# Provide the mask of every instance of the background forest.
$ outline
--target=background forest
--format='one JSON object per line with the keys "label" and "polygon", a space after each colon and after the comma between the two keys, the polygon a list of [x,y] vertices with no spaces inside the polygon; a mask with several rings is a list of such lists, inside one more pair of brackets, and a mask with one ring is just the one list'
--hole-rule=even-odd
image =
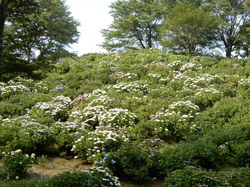
{"label": "background forest", "polygon": [[[131,49],[155,48],[178,53],[192,53],[224,55],[229,58],[242,57],[240,58],[249,57],[249,2],[242,0],[118,0],[110,5],[110,13],[113,18],[113,22],[107,29],[103,29],[102,33],[105,40],[101,46],[109,52],[120,51],[125,51]],[[21,72],[35,76],[34,71],[39,70],[48,69],[49,65],[55,63],[58,59],[68,56],[76,56],[67,51],[67,47],[71,44],[77,42],[79,35],[77,28],[80,23],[73,19],[63,0],[22,0],[18,1],[6,0],[1,0],[0,7],[0,67],[1,74]]]}

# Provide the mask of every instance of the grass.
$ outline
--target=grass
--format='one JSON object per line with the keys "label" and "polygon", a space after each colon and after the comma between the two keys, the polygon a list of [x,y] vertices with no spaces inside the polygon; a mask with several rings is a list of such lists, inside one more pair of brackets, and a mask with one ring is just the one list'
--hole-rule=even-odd
{"label": "grass", "polygon": [[[55,175],[62,173],[66,171],[74,172],[77,171],[82,171],[91,167],[93,166],[89,165],[88,165],[81,160],[78,159],[68,158],[50,157],[42,156],[37,158],[37,164],[34,164],[28,171],[29,175],[25,178],[21,180],[15,181],[0,180],[0,187],[16,187],[14,186],[23,187],[33,187],[32,185],[36,183],[38,182],[36,181],[44,181],[50,178]],[[164,180],[153,180],[143,184],[138,184],[134,182],[132,182],[128,179],[121,179],[121,183],[122,187],[153,187],[151,186],[157,187],[161,187],[163,184]],[[3,164],[0,159],[0,166],[3,165]]]}

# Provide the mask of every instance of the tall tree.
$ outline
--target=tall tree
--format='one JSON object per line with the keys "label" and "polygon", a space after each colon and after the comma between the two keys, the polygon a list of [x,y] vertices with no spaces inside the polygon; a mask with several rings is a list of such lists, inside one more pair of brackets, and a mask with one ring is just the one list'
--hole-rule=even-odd
{"label": "tall tree", "polygon": [[[250,19],[247,19],[244,24],[240,26],[239,32],[238,41],[236,44],[235,49],[236,54],[235,56],[243,58],[248,57],[250,57]],[[246,5],[245,9],[248,11],[250,11],[250,0],[246,0]]]}
{"label": "tall tree", "polygon": [[71,17],[67,7],[64,5],[64,1],[60,0],[38,0],[38,6],[35,11],[31,12],[20,17],[13,17],[9,20],[10,24],[6,26],[5,36],[5,40],[4,44],[6,48],[12,54],[18,55],[22,59],[29,63],[35,58],[40,60],[52,57],[56,52],[61,51],[69,44],[76,42],[78,38],[78,34],[77,27],[80,24]]}
{"label": "tall tree", "polygon": [[111,14],[114,20],[112,24],[106,29],[102,30],[102,33],[105,39],[104,43],[101,46],[109,51],[116,50],[136,49],[141,48],[152,48],[158,45],[158,37],[159,33],[157,29],[161,23],[163,19],[162,9],[159,5],[159,0],[119,0],[111,4]]}
{"label": "tall tree", "polygon": [[212,8],[213,13],[217,16],[219,21],[220,21],[220,25],[217,37],[218,41],[221,41],[225,49],[226,55],[226,57],[231,58],[232,56],[233,51],[235,51],[237,46],[241,45],[243,37],[241,37],[241,32],[245,31],[244,30],[240,31],[243,25],[245,25],[248,20],[249,20],[250,16],[249,12],[245,9],[246,5],[246,4],[245,0],[211,0],[213,1],[208,1],[210,5]]}
{"label": "tall tree", "polygon": [[4,15],[5,9],[5,0],[0,0],[0,62],[2,58],[2,52],[3,50],[2,46],[3,42],[3,34],[5,19],[5,13]]}
{"label": "tall tree", "polygon": [[0,62],[2,62],[3,52],[3,35],[5,24],[5,22],[14,17],[21,17],[24,15],[33,11],[37,8],[37,4],[35,0],[20,0],[16,1],[12,0],[0,0]]}
{"label": "tall tree", "polygon": [[207,46],[211,44],[215,35],[216,29],[218,25],[216,21],[215,17],[211,16],[209,12],[203,9],[197,7],[197,4],[192,3],[185,1],[176,4],[170,11],[167,16],[161,28],[161,44],[169,49],[176,51],[189,52],[196,52]]}

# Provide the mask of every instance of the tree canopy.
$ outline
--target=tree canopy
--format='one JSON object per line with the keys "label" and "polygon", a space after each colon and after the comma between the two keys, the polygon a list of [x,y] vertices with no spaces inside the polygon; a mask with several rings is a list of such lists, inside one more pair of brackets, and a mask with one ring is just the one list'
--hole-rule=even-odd
{"label": "tree canopy", "polygon": [[214,16],[211,16],[209,12],[201,8],[197,8],[195,4],[186,2],[181,2],[176,5],[173,9],[171,9],[161,28],[161,44],[167,48],[179,51],[188,52],[196,52],[207,46],[212,43],[215,35],[216,29],[218,25],[216,20]]}
{"label": "tree canopy", "polygon": [[3,34],[2,36],[3,56],[4,63],[2,64],[5,71],[17,71],[16,64],[17,63],[22,66],[25,64],[28,65],[32,64],[34,69],[36,62],[41,66],[42,62],[45,66],[50,60],[54,61],[59,58],[70,54],[65,48],[70,44],[74,43],[78,40],[79,34],[76,27],[79,25],[78,21],[74,20],[70,13],[62,0],[29,0],[30,4],[21,5],[15,1],[5,0],[5,7],[4,16],[5,18]]}
{"label": "tree canopy", "polygon": [[111,4],[111,14],[114,19],[113,23],[107,29],[101,30],[105,40],[101,46],[110,51],[145,48],[159,48],[166,47],[167,50],[194,52],[207,50],[212,51],[218,46],[225,54],[229,58],[237,56],[245,57],[249,57],[249,13],[247,9],[247,1],[249,7],[249,0],[162,0],[119,0]]}
{"label": "tree canopy", "polygon": [[119,0],[111,4],[111,14],[114,19],[113,23],[106,29],[102,30],[102,33],[105,39],[104,43],[101,46],[110,51],[131,49],[148,48],[152,48],[157,47],[158,43],[158,38],[159,32],[157,30],[163,19],[164,15],[159,5],[159,0]]}
{"label": "tree canopy", "polygon": [[[213,14],[216,15],[220,23],[219,25],[219,29],[217,33],[217,38],[219,42],[222,42],[222,46],[224,46],[226,57],[231,58],[233,52],[237,52],[237,47],[244,45],[245,41],[245,37],[243,36],[247,35],[247,31],[245,28],[246,23],[249,21],[250,16],[249,12],[245,9],[246,5],[246,4],[245,0],[213,0],[211,1],[210,1],[209,5],[212,9]],[[245,48],[241,48],[242,50]]]}

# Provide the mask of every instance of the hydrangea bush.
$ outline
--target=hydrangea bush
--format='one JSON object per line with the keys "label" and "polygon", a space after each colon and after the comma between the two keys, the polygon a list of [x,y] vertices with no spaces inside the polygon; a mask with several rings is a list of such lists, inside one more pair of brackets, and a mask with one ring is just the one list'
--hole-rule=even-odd
{"label": "hydrangea bush", "polygon": [[[179,55],[153,49],[147,49],[111,54],[91,54],[72,59],[68,58],[62,59],[55,65],[53,70],[42,80],[35,80],[18,77],[12,80],[0,83],[0,151],[8,152],[14,149],[22,149],[24,153],[30,153],[66,155],[74,156],[95,164],[108,166],[118,175],[130,177],[135,180],[149,179],[153,172],[165,175],[175,169],[181,169],[191,163],[200,167],[218,169],[223,164],[233,165],[237,167],[242,167],[249,163],[249,155],[247,151],[249,146],[249,130],[246,126],[250,123],[249,102],[249,59],[223,59],[212,57],[193,55]],[[161,148],[165,144],[172,148],[165,151]],[[234,133],[228,132],[230,128],[235,128]],[[219,136],[225,132],[224,137]],[[214,129],[219,131],[214,134]],[[225,158],[222,163],[221,157]],[[142,156],[137,155],[142,152]]]}
{"label": "hydrangea bush", "polygon": [[77,154],[76,158],[85,158],[91,162],[98,161],[100,161],[105,154],[111,151],[116,151],[120,147],[123,142],[127,142],[128,140],[125,135],[123,135],[117,132],[117,130],[111,127],[105,127],[99,126],[96,130],[92,132],[86,133],[86,135],[82,136],[74,142],[72,150],[75,154]]}
{"label": "hydrangea bush", "polygon": [[19,179],[23,177],[27,174],[27,170],[35,160],[35,154],[31,154],[30,156],[21,152],[23,151],[19,149],[14,151],[8,152],[2,152],[3,160],[4,165],[3,166],[4,175],[5,179]]}

